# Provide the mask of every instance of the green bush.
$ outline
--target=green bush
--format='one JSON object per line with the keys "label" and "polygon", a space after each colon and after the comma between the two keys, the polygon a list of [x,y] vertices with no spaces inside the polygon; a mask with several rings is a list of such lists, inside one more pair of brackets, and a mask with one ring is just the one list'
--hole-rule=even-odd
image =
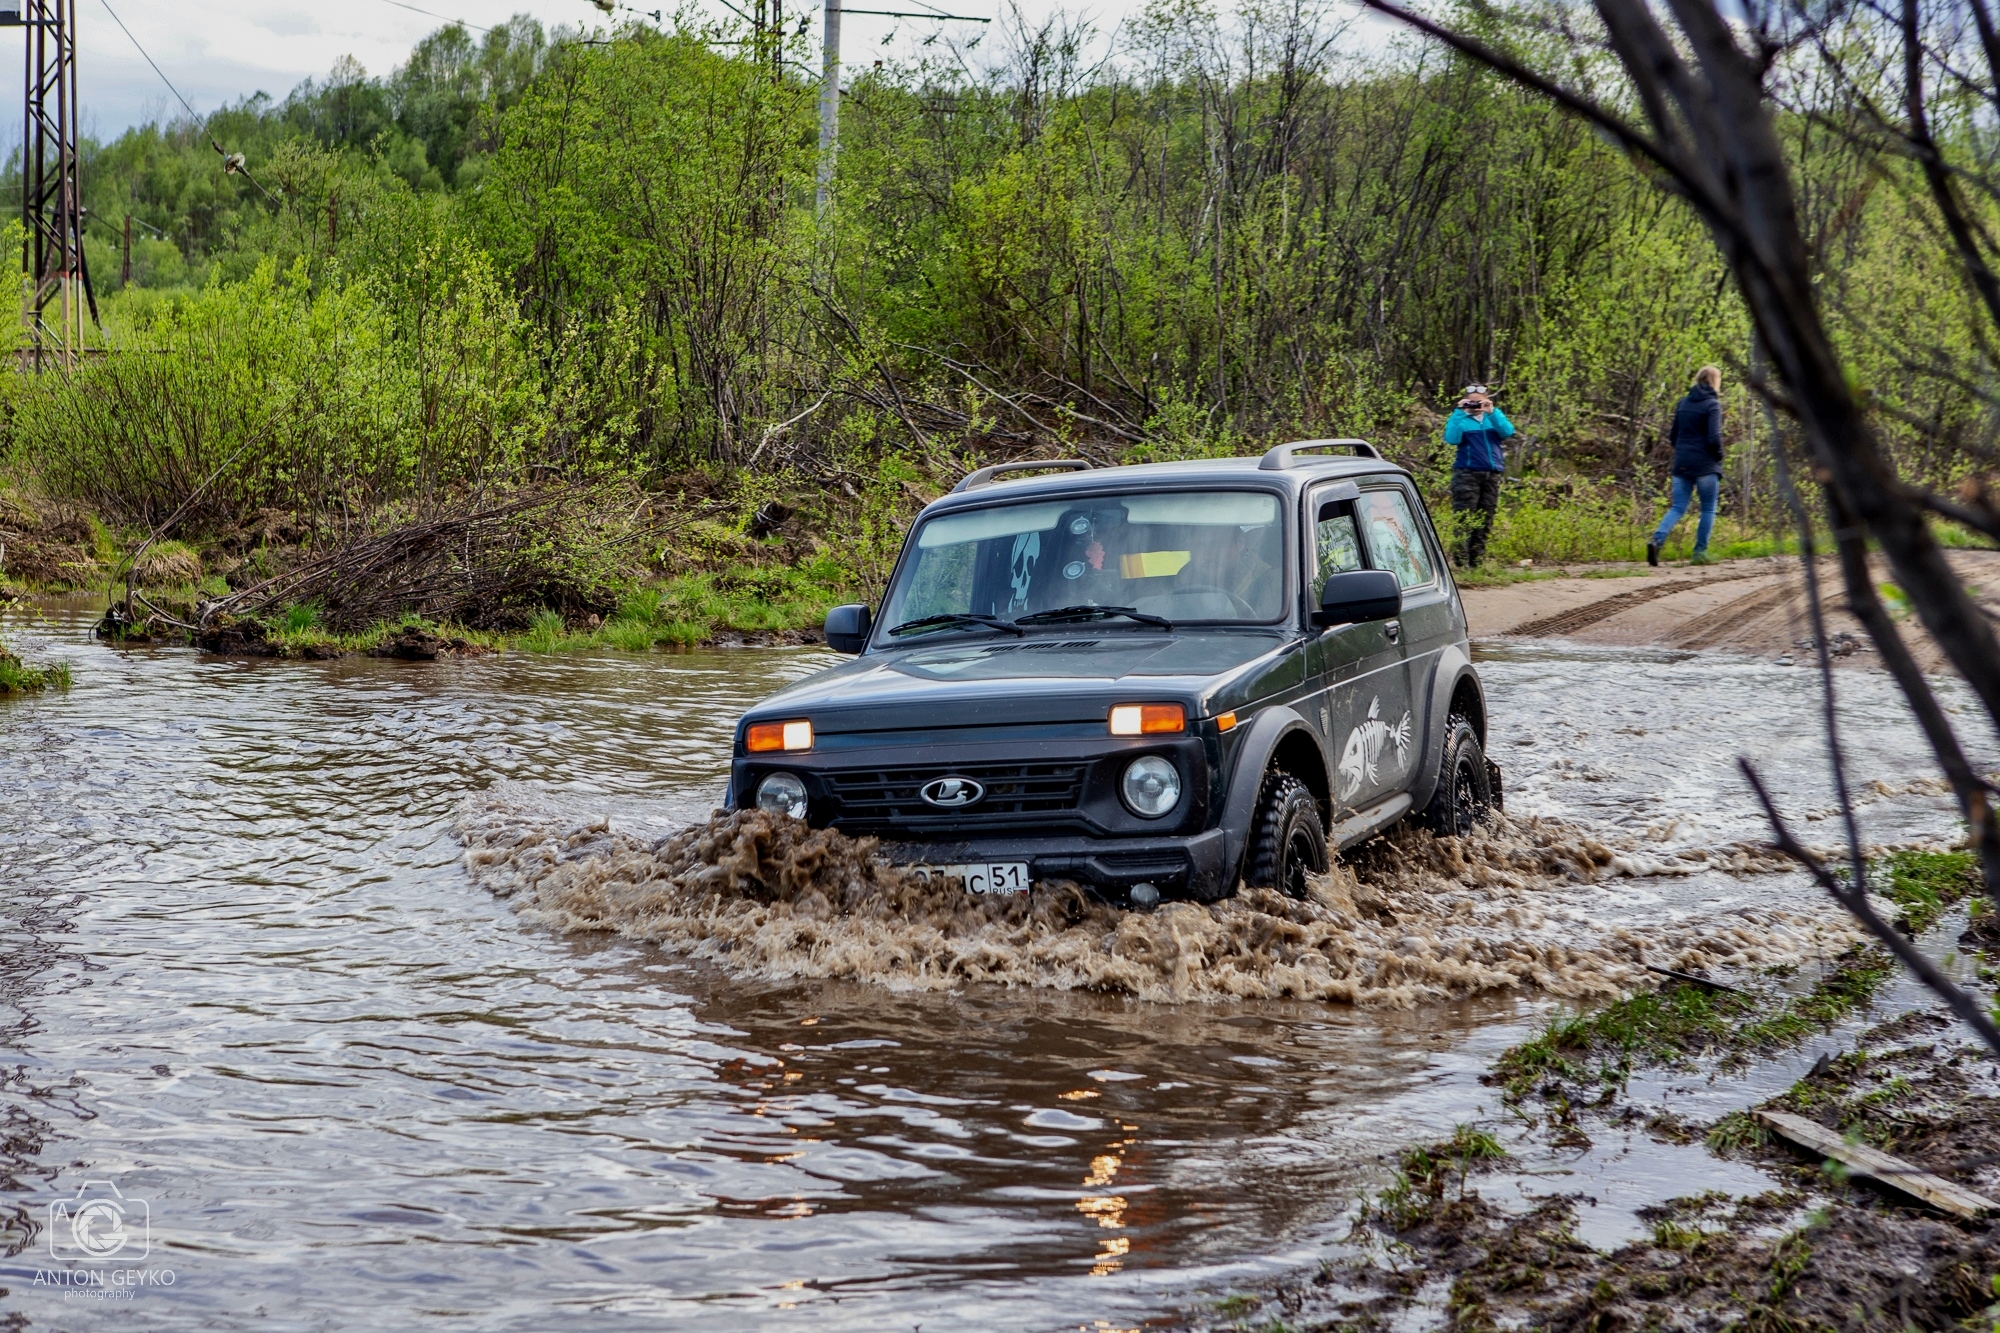
{"label": "green bush", "polygon": [[150,526],[192,501],[181,530],[214,530],[263,508],[333,513],[413,496],[519,467],[545,429],[516,315],[479,256],[462,249],[430,258],[455,276],[437,281],[420,318],[381,297],[383,279],[314,288],[301,265],[281,274],[267,262],[247,279],[145,304],[121,354],[90,361],[72,374],[17,378],[10,383],[14,450],[56,495],[91,504],[103,513]]}

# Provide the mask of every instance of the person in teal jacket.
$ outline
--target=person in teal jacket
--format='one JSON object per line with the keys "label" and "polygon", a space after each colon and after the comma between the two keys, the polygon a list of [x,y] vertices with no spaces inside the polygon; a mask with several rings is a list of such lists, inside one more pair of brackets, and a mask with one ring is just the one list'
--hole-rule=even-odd
{"label": "person in teal jacket", "polygon": [[1476,568],[1484,559],[1486,545],[1497,510],[1501,478],[1505,470],[1503,443],[1515,430],[1483,384],[1467,385],[1444,428],[1445,443],[1456,448],[1449,495],[1455,512],[1471,515],[1465,530],[1460,564],[1465,568]]}

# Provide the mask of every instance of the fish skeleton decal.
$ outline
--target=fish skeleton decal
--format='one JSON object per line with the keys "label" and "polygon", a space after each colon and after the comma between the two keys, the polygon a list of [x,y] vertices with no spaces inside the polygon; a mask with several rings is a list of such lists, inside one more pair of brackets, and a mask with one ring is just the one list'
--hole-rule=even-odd
{"label": "fish skeleton decal", "polygon": [[1411,734],[1411,716],[1407,709],[1400,721],[1393,727],[1379,719],[1380,701],[1378,696],[1371,701],[1367,719],[1354,728],[1347,739],[1337,766],[1340,782],[1340,801],[1348,801],[1360,790],[1364,782],[1373,787],[1379,780],[1379,767],[1386,748],[1393,741],[1398,768],[1406,766]]}

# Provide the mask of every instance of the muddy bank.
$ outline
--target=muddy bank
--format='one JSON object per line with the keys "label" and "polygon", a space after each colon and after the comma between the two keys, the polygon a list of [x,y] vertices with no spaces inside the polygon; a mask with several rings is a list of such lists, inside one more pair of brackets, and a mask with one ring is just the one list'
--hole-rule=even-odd
{"label": "muddy bank", "polygon": [[[1985,1329],[2000,1312],[2000,1222],[1951,1218],[1873,1181],[1851,1180],[1734,1114],[1706,1130],[1710,1150],[1754,1165],[1769,1176],[1770,1189],[1744,1198],[1702,1191],[1639,1211],[1651,1234],[1610,1250],[1597,1250],[1576,1237],[1580,1195],[1552,1192],[1508,1207],[1498,1181],[1526,1166],[1499,1140],[1472,1129],[1403,1154],[1395,1183],[1360,1213],[1344,1260],[1263,1296],[1239,1296],[1181,1321],[1186,1328],[1261,1327],[1275,1317],[1291,1330],[1408,1328],[1582,1330]],[[1915,1012],[1863,1034],[1859,1048],[1814,1070],[1764,1106],[1796,1113],[1988,1197],[2000,1194],[2000,1072],[1989,1052],[1951,1039],[1951,1024],[1934,1012]]]}
{"label": "muddy bank", "polygon": [[622,625],[591,615],[575,628],[541,628],[525,634],[508,635],[426,623],[386,624],[355,634],[332,634],[313,627],[298,631],[250,617],[220,616],[194,629],[174,621],[199,615],[192,607],[169,604],[165,615],[143,613],[127,620],[120,606],[108,611],[96,630],[98,639],[125,646],[192,646],[211,656],[319,662],[358,656],[429,662],[475,659],[511,649],[545,653],[567,653],[615,650],[623,651],[813,647],[824,643],[823,633],[815,629],[719,631],[706,638],[630,645],[620,641]]}
{"label": "muddy bank", "polygon": [[[1769,557],[1698,567],[1601,566],[1564,571],[1557,576],[1494,587],[1467,587],[1462,594],[1474,638],[1564,639],[1614,646],[1720,650],[1770,658],[1789,656],[1802,665],[1811,661],[1811,625],[1799,560],[1789,557]],[[1819,564],[1823,613],[1836,660],[1846,665],[1880,665],[1860,624],[1845,610],[1838,569],[1829,557]],[[2000,615],[2000,552],[1956,550],[1946,556],[1984,606]],[[1914,619],[1901,616],[1901,628],[1924,670],[1942,670],[1945,659]],[[1873,566],[1880,583],[1891,579],[1886,566],[1878,557]],[[1893,595],[1888,598],[1893,614],[1900,604]]]}
{"label": "muddy bank", "polygon": [[[1564,1021],[1498,1057],[1484,1078],[1502,1094],[1509,1115],[1487,1127],[1463,1124],[1448,1139],[1403,1150],[1389,1186],[1354,1210],[1346,1239],[1316,1273],[1184,1313],[1179,1328],[1260,1328],[1276,1320],[1290,1330],[1642,1330],[1988,1329],[2000,1318],[2000,1210],[1969,1219],[1943,1213],[1895,1184],[1852,1176],[1768,1128],[1759,1113],[1784,1112],[1991,1200],[2000,1198],[2000,1062],[1920,990],[1920,1006],[1854,1034],[1845,1053],[1826,1052],[1773,1096],[1768,1078],[1744,1079],[1744,1055],[1801,1046],[1869,1007],[1895,971],[1886,950],[1867,944],[1834,963],[1806,990],[1761,979],[1748,992],[1680,983]],[[1608,1179],[1585,1169],[1594,1157],[1632,1153],[1635,1133],[1673,1161],[1685,1192],[1633,1210],[1644,1229],[1636,1238],[1594,1246],[1581,1239],[1582,1214]],[[1664,1068],[1742,1090],[1738,1108],[1693,1121],[1624,1094],[1639,1067]],[[1909,922],[1932,901],[1911,885],[1906,853],[1877,868]],[[1965,878],[1959,855],[1932,856],[1933,886]],[[1748,1167],[1764,1188],[1714,1189],[1718,1179]],[[1936,947],[1964,937],[1956,921],[1931,938]],[[1573,1169],[1585,1189],[1563,1186]]]}
{"label": "muddy bank", "polygon": [[[218,655],[323,660],[371,652],[391,629],[413,620],[475,645],[516,644],[536,652],[802,646],[824,642],[819,628],[828,607],[854,598],[859,577],[851,544],[814,535],[813,525],[783,505],[761,504],[751,513],[708,486],[669,476],[651,491],[621,481],[551,482],[431,496],[422,504],[381,505],[362,514],[261,511],[253,516],[150,529],[21,491],[0,489],[0,586],[50,594],[107,589],[118,605],[103,637],[134,644],[194,642]],[[420,661],[480,655],[452,649]]]}
{"label": "muddy bank", "polygon": [[1782,868],[1768,853],[1744,846],[1660,853],[1604,841],[1553,819],[1506,820],[1464,839],[1440,839],[1411,828],[1377,841],[1318,882],[1309,901],[1251,889],[1216,905],[1168,904],[1150,915],[1109,907],[1071,885],[1043,886],[1031,895],[979,896],[931,884],[878,860],[873,843],[754,812],[731,814],[654,842],[615,832],[603,821],[578,826],[538,819],[504,802],[482,799],[462,810],[457,827],[469,873],[535,924],[565,932],[608,932],[660,944],[760,977],[854,978],[902,989],[938,990],[978,983],[1114,992],[1162,1002],[1286,997],[1399,1008],[1490,993],[1531,990],[1574,999],[1609,999],[1653,984],[1651,968],[1736,970],[1790,965],[1847,949],[1855,934],[1835,912],[1738,906],[1695,919],[1674,911],[1646,921],[1603,887],[1612,880],[1719,870],[1748,875]]}

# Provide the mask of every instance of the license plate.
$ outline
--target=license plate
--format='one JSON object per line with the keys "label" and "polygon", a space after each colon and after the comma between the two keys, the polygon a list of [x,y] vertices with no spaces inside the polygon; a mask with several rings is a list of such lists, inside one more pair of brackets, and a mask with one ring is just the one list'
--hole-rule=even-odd
{"label": "license plate", "polygon": [[966,890],[976,893],[1026,893],[1031,890],[1027,863],[959,863],[942,865],[913,865],[906,868],[927,881],[934,878],[961,883]]}

